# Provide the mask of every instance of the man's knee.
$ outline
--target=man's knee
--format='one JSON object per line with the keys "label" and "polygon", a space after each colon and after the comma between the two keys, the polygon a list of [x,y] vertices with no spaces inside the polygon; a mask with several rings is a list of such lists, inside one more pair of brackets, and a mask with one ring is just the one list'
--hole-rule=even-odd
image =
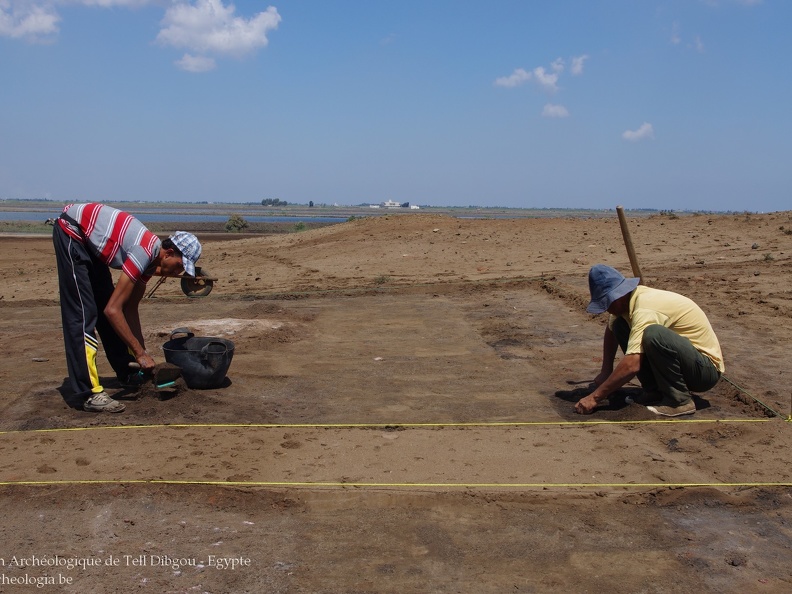
{"label": "man's knee", "polygon": [[670,331],[662,325],[657,324],[653,324],[646,327],[644,330],[642,338],[642,346],[644,353],[655,351],[661,345],[665,344],[664,337]]}

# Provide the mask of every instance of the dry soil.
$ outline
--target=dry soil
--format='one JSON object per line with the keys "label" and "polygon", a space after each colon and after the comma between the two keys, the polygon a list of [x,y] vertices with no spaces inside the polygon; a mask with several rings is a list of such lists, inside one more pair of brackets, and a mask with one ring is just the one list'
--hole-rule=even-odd
{"label": "dry soil", "polygon": [[162,362],[161,346],[177,326],[234,341],[234,356],[226,381],[218,389],[132,392],[120,389],[100,353],[100,369],[108,391],[127,402],[121,415],[90,414],[73,407],[66,388],[55,265],[50,238],[0,237],[0,315],[4,349],[0,364],[0,496],[3,506],[0,591],[119,592],[785,592],[792,590],[792,512],[790,338],[792,334],[792,214],[664,215],[629,220],[645,283],[685,294],[703,306],[721,340],[727,367],[725,378],[710,392],[696,395],[697,415],[665,423],[623,397],[641,390],[631,383],[592,416],[576,416],[573,405],[599,370],[604,317],[586,315],[588,267],[605,262],[631,274],[616,218],[472,220],[417,214],[362,219],[301,233],[238,239],[206,235],[201,265],[218,279],[208,297],[188,299],[171,278],[140,307],[149,349]]}

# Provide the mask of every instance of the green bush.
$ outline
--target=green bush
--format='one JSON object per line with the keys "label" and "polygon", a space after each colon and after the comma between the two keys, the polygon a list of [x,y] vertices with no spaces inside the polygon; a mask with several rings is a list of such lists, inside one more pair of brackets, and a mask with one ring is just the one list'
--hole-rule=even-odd
{"label": "green bush", "polygon": [[226,232],[240,232],[248,228],[249,224],[241,215],[237,214],[232,214],[228,220],[225,225]]}

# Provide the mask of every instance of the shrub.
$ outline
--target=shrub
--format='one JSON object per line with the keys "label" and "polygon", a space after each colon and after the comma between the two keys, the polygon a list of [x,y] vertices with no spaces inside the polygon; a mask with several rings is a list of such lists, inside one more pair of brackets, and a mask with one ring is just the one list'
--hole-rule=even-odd
{"label": "shrub", "polygon": [[240,232],[249,227],[248,223],[240,214],[232,214],[226,223],[225,228],[226,232]]}

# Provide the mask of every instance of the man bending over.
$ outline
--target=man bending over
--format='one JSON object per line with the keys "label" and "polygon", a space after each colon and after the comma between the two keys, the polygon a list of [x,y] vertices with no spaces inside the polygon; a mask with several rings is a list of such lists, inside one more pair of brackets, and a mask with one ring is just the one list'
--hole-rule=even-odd
{"label": "man bending over", "polygon": [[[201,246],[194,234],[178,231],[166,240],[161,240],[134,217],[120,210],[98,203],[67,205],[54,226],[53,239],[57,262],[63,331],[70,385],[76,396],[84,399],[83,410],[95,412],[122,412],[126,406],[108,396],[100,383],[96,363],[97,331],[108,359],[122,385],[127,385],[130,374],[129,363],[136,362],[143,371],[153,369],[155,362],[146,350],[139,317],[138,306],[145,292],[147,282],[153,275],[168,276],[184,273],[195,276],[195,264],[201,253]],[[122,270],[117,285],[113,286],[110,268]]]}

